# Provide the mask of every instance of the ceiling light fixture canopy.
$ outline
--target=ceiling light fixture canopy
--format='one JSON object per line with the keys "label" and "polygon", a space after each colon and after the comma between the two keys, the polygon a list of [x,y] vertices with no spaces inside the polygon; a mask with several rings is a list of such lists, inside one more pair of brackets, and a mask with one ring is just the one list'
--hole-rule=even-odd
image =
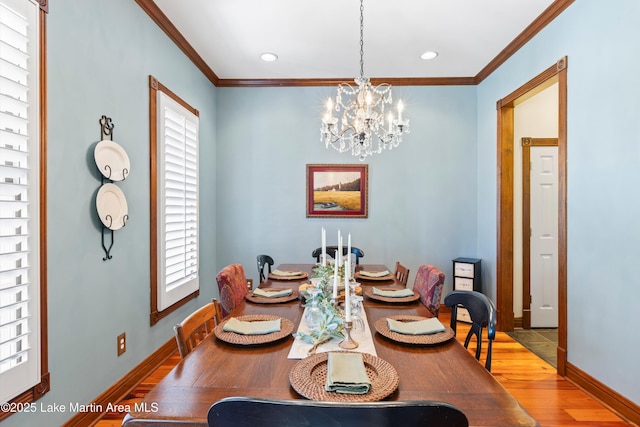
{"label": "ceiling light fixture canopy", "polygon": [[[376,86],[372,85],[369,78],[364,76],[364,51],[363,44],[364,9],[362,0],[360,4],[360,76],[354,80],[358,87],[346,82],[338,84],[337,93],[335,99],[329,98],[326,105],[327,109],[322,121],[321,130],[321,139],[327,147],[331,146],[340,152],[350,151],[353,156],[359,157],[360,161],[364,161],[368,156],[377,153],[381,153],[383,149],[391,149],[397,147],[402,141],[402,135],[410,132],[408,119],[403,118],[403,104],[400,100],[397,105],[397,118],[390,111],[385,123],[385,105],[392,104],[392,86],[384,82]],[[341,114],[341,123],[340,127],[334,113]]]}

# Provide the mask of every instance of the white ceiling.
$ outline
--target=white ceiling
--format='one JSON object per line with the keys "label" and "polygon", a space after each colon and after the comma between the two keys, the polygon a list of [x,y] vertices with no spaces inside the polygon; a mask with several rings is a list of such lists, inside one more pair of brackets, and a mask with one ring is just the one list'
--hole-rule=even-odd
{"label": "white ceiling", "polygon": [[[351,78],[360,74],[360,50],[359,41],[360,1],[353,0],[154,0],[159,7],[220,79],[240,79]],[[364,75],[370,77],[474,77],[551,4],[554,0],[364,0]],[[262,62],[259,57],[263,52],[273,52],[280,58],[275,62]],[[421,60],[419,55],[428,50],[439,51],[439,57],[429,61]]]}

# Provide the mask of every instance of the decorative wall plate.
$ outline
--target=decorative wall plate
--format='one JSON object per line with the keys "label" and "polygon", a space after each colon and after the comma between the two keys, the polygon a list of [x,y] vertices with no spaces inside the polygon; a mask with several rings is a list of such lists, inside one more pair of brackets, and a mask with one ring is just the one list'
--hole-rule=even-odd
{"label": "decorative wall plate", "polygon": [[94,158],[97,166],[103,176],[113,181],[122,181],[128,176],[130,169],[130,161],[128,156],[124,149],[118,144],[110,140],[101,140],[96,146],[94,152]]}
{"label": "decorative wall plate", "polygon": [[96,201],[96,206],[99,217],[104,226],[112,230],[117,230],[121,228],[125,225],[128,214],[128,207],[125,195],[116,184],[108,183],[101,186],[97,194]]}

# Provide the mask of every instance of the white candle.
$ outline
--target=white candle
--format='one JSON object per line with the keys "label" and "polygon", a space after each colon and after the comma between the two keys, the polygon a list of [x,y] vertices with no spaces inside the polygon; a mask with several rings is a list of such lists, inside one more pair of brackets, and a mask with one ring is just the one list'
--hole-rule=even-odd
{"label": "white candle", "polygon": [[401,121],[402,121],[403,104],[402,101],[399,101],[398,104],[398,120]]}
{"label": "white candle", "polygon": [[348,237],[348,246],[347,257],[349,261],[349,267],[346,271],[346,276],[348,275],[350,279],[351,272],[351,268],[350,270],[351,264],[351,236],[349,232]]}
{"label": "white candle", "polygon": [[347,271],[349,271],[350,265],[350,259],[345,260],[345,319],[347,322],[351,321],[351,313],[350,296],[349,281]]}
{"label": "white candle", "polygon": [[326,265],[326,231],[324,227],[322,227],[321,237],[322,243],[322,248],[321,261],[322,265]]}
{"label": "white candle", "polygon": [[[339,282],[337,264],[334,263],[334,272],[333,291],[333,298],[337,300],[338,292],[338,280]],[[337,250],[335,253],[336,259],[337,261]]]}
{"label": "white candle", "polygon": [[340,254],[335,257],[336,263],[336,264],[338,268],[342,265],[341,261],[342,257],[342,239],[341,232],[342,231],[338,230],[338,249],[337,254]]}

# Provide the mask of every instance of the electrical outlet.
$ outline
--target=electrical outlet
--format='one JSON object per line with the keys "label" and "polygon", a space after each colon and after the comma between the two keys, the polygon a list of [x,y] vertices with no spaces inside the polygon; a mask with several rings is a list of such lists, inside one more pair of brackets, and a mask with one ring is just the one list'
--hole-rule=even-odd
{"label": "electrical outlet", "polygon": [[126,333],[124,332],[118,336],[117,339],[117,352],[118,356],[121,356],[126,350]]}

